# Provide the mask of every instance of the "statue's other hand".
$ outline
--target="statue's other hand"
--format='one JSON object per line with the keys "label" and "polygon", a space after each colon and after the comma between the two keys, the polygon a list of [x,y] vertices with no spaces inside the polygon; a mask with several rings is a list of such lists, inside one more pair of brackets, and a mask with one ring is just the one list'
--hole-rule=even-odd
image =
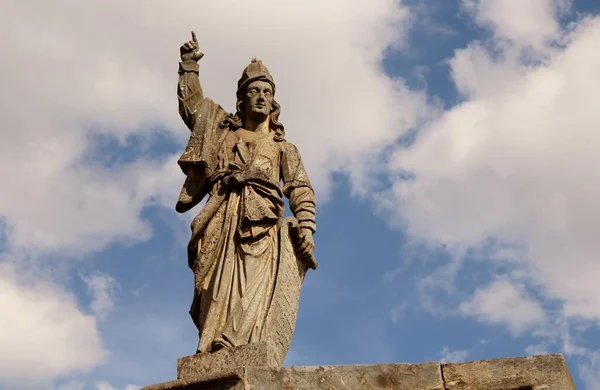
{"label": "statue's other hand", "polygon": [[314,253],[315,247],[312,231],[308,229],[301,229],[299,236],[299,244],[297,249],[298,253],[301,257],[308,258]]}
{"label": "statue's other hand", "polygon": [[182,61],[197,61],[201,59],[204,55],[200,50],[198,41],[194,31],[192,31],[192,40],[185,43],[180,47],[180,55]]}

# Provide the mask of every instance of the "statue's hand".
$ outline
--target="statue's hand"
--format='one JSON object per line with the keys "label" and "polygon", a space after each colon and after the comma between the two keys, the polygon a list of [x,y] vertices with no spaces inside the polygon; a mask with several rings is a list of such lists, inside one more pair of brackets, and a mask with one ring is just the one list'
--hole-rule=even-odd
{"label": "statue's hand", "polygon": [[314,253],[315,247],[312,230],[306,229],[301,229],[298,239],[298,244],[297,252],[298,250],[298,255],[304,258],[308,258]]}
{"label": "statue's hand", "polygon": [[232,188],[241,186],[245,181],[245,180],[244,176],[240,173],[233,173],[223,178],[223,183],[227,186]]}
{"label": "statue's hand", "polygon": [[198,41],[194,31],[192,31],[192,40],[185,43],[181,46],[180,51],[181,61],[197,61],[201,59],[204,55],[200,50]]}

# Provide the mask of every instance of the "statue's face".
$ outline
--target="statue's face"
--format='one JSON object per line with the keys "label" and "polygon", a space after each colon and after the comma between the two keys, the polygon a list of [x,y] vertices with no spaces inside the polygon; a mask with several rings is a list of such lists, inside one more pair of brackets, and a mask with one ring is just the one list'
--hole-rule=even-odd
{"label": "statue's face", "polygon": [[251,83],[247,86],[244,102],[246,116],[254,120],[264,120],[270,114],[273,100],[273,89],[270,83],[259,80]]}

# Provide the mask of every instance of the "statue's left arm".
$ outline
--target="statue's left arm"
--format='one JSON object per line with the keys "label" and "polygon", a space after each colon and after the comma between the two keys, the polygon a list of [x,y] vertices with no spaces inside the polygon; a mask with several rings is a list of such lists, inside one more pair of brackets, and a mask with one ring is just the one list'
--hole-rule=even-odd
{"label": "statue's left arm", "polygon": [[[298,221],[298,227],[307,234],[310,234],[312,242],[312,236],[316,231],[315,195],[306,172],[298,149],[292,144],[284,142],[283,147],[281,172],[284,186],[283,192],[289,199],[290,208],[293,214]],[[312,250],[313,248],[307,248]]]}

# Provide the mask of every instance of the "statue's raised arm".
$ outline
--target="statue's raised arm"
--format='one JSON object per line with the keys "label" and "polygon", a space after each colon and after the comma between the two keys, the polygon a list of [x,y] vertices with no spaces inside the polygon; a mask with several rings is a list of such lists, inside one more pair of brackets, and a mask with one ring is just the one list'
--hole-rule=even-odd
{"label": "statue's raised arm", "polygon": [[179,64],[178,94],[179,110],[181,117],[191,132],[190,138],[185,150],[177,162],[186,176],[186,179],[175,208],[179,212],[185,212],[199,203],[206,195],[209,189],[208,177],[216,170],[217,149],[226,131],[221,125],[227,114],[224,109],[209,98],[204,97],[199,78],[199,66],[197,62],[205,55],[200,51],[196,35],[192,30],[192,39],[181,46],[180,51],[181,62]]}
{"label": "statue's raised arm", "polygon": [[197,62],[205,55],[200,51],[198,41],[195,32],[192,30],[192,40],[185,43],[180,47],[180,54],[181,60],[179,68],[178,94],[180,115],[190,130],[193,131],[194,122],[204,99],[203,93],[199,79],[199,66]]}

